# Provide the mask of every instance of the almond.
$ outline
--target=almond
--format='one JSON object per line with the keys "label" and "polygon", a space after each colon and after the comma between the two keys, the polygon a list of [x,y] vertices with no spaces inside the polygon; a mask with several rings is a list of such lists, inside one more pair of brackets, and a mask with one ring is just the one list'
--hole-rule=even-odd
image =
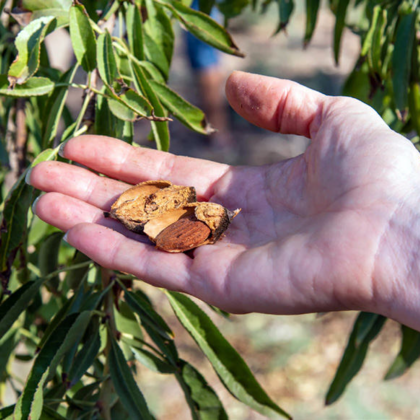
{"label": "almond", "polygon": [[241,209],[231,211],[219,204],[206,202],[196,202],[196,193],[194,187],[178,186],[168,181],[161,180],[157,181],[148,181],[137,185],[125,191],[113,204],[110,213],[103,213],[118,220],[131,231],[147,235],[151,241],[155,243],[157,248],[169,252],[184,252],[206,244],[213,244],[223,237],[223,234]]}
{"label": "almond", "polygon": [[182,218],[162,230],[156,238],[156,246],[157,248],[165,251],[174,253],[187,251],[195,248],[205,243],[211,233],[211,229],[204,223],[192,217]]}

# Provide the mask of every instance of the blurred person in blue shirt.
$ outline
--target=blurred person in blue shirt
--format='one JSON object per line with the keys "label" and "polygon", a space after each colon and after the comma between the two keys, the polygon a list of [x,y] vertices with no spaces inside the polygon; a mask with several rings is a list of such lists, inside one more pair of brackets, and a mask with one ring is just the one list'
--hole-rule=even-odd
{"label": "blurred person in blue shirt", "polygon": [[[200,40],[190,33],[188,31],[186,37],[187,54],[191,67],[197,77],[203,108],[207,116],[209,121],[217,130],[211,137],[212,144],[215,148],[224,152],[231,152],[234,145],[233,140],[228,127],[227,110],[227,104],[224,95],[223,90],[225,78],[221,63],[221,53],[216,49]],[[222,14],[214,7],[209,15],[215,20],[220,23],[222,19]],[[199,10],[199,0],[194,0],[191,6],[194,10]]]}

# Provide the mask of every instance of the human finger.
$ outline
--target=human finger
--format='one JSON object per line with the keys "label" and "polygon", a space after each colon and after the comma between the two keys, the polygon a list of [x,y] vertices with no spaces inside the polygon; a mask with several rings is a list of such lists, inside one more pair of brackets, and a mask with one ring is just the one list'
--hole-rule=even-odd
{"label": "human finger", "polygon": [[95,224],[83,223],[73,227],[68,231],[65,239],[70,244],[102,266],[106,268],[130,273],[152,285],[189,293],[189,269],[193,260],[184,254],[172,254],[163,252],[150,245],[140,243],[106,227]]}
{"label": "human finger", "polygon": [[148,180],[166,179],[176,184],[185,185],[194,185],[199,196],[208,199],[213,195],[213,184],[229,170],[229,166],[204,160],[178,156],[168,153],[144,148],[134,147],[120,140],[104,136],[85,135],[80,137],[73,138],[64,144],[59,154],[67,159],[75,161],[110,177],[116,179],[133,184]]}
{"label": "human finger", "polygon": [[99,176],[88,170],[74,165],[70,165],[62,162],[42,162],[35,166],[28,174],[26,178],[26,182],[36,188],[46,192],[59,192],[65,195],[73,197],[83,201],[103,210],[108,210],[112,204],[120,194],[131,186],[131,185],[108,178]]}
{"label": "human finger", "polygon": [[55,192],[51,192],[40,196],[33,205],[33,210],[36,215],[45,222],[54,226],[65,232],[80,223],[94,223],[106,226],[133,239],[148,242],[146,238],[127,229],[120,223],[116,220],[105,217],[102,210],[85,202],[63,194]]}
{"label": "human finger", "polygon": [[329,118],[331,109],[336,111],[341,108],[345,108],[346,120],[365,118],[367,113],[369,118],[369,127],[376,125],[385,126],[378,114],[371,108],[357,100],[349,98],[330,97],[291,81],[237,71],[231,74],[226,83],[226,95],[231,105],[237,113],[252,123],[262,128],[276,132],[287,134],[303,135],[309,138],[317,131],[325,120],[332,122]]}

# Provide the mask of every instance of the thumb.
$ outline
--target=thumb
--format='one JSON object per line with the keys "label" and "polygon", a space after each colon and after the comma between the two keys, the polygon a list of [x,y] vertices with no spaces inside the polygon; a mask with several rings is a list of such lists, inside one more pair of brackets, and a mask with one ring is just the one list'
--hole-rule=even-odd
{"label": "thumb", "polygon": [[237,71],[231,74],[226,83],[226,93],[228,101],[236,112],[250,122],[260,127],[271,131],[305,136],[311,139],[311,133],[317,132],[326,117],[332,117],[338,109],[345,110],[348,119],[356,120],[361,116],[369,116],[372,125],[386,126],[384,122],[372,108],[355,99],[339,97],[330,97],[291,81]]}

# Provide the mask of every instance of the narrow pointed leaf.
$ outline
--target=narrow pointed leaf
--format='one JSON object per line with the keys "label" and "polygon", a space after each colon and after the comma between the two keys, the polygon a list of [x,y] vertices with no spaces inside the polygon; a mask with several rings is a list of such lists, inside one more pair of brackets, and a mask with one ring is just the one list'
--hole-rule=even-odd
{"label": "narrow pointed leaf", "polygon": [[31,12],[31,16],[30,17],[31,21],[35,20],[41,17],[48,16],[54,16],[57,20],[57,27],[67,26],[69,22],[69,10],[72,4],[72,0],[41,0],[43,1],[35,0],[22,0],[21,2],[23,10]]}
{"label": "narrow pointed leaf", "polygon": [[[90,269],[90,266],[87,266],[77,269],[66,272],[65,282],[69,285],[71,289],[76,290],[78,288]],[[76,251],[72,261],[71,265],[75,265],[86,262],[90,260],[86,255],[78,251]]]}
{"label": "narrow pointed leaf", "polygon": [[71,387],[77,383],[82,377],[93,363],[98,354],[101,344],[99,332],[99,322],[96,317],[92,321],[93,325],[91,327],[89,331],[89,336],[83,346],[74,359],[74,361],[68,375],[68,379],[70,383],[69,387]]}
{"label": "narrow pointed leaf", "polygon": [[276,34],[280,32],[286,28],[288,24],[295,7],[294,0],[277,0],[279,11],[279,23],[277,29],[275,33]]}
{"label": "narrow pointed leaf", "polygon": [[[243,12],[246,7],[250,4],[250,0],[222,0],[217,2],[217,7],[226,19],[230,19],[239,15]],[[205,13],[210,14],[205,11],[200,8],[200,12],[201,11]]]}
{"label": "narrow pointed leaf", "polygon": [[141,298],[141,296],[128,290],[124,288],[124,300],[130,307],[140,318],[143,324],[149,326],[160,335],[165,339],[170,339],[174,336],[171,330],[163,319],[153,308],[147,301]]}
{"label": "narrow pointed leaf", "polygon": [[165,3],[164,6],[168,8],[173,14],[186,28],[190,32],[199,39],[208,44],[224,52],[241,57],[245,56],[239,49],[227,31],[219,24],[206,14],[192,9],[177,1],[175,1],[170,4]]}
{"label": "narrow pointed leaf", "polygon": [[262,414],[271,418],[290,417],[287,413],[275,404],[262,388],[253,375],[251,371],[242,358],[223,336],[207,315],[190,299],[186,296],[175,292],[166,292],[170,303],[177,317],[199,346],[210,362],[225,386],[237,399]]}
{"label": "narrow pointed leaf", "polygon": [[0,420],[5,420],[9,418],[12,419],[12,416],[15,408],[15,404],[11,405],[10,405],[1,409],[0,410]]}
{"label": "narrow pointed leaf", "polygon": [[139,323],[134,313],[131,309],[126,302],[122,301],[119,304],[119,308],[114,308],[114,314],[116,326],[117,330],[122,334],[131,336],[134,338],[143,339],[143,334]]}
{"label": "narrow pointed leaf", "polygon": [[318,19],[318,15],[320,3],[320,0],[306,0],[306,24],[304,40],[304,45],[307,45],[311,41],[315,28]]}
{"label": "narrow pointed leaf", "polygon": [[363,317],[358,320],[356,331],[355,342],[355,346],[358,347],[362,344],[371,331],[377,321],[380,317],[380,315],[372,313],[364,313]]}
{"label": "narrow pointed leaf", "polygon": [[118,76],[118,71],[116,62],[115,53],[112,44],[112,40],[110,35],[108,31],[104,31],[106,32],[102,34],[98,37],[97,44],[97,62],[99,73],[104,83],[111,86],[113,82]]}
{"label": "narrow pointed leaf", "polygon": [[144,33],[145,33],[156,42],[166,59],[168,66],[170,66],[172,59],[174,48],[174,33],[171,20],[163,7],[152,0],[145,0],[143,3],[147,12],[146,19],[144,23]]}
{"label": "narrow pointed leaf", "polygon": [[[61,232],[54,232],[43,241],[40,247],[38,258],[38,266],[41,272],[41,276],[44,277],[57,270],[58,268],[58,260],[60,247],[63,235],[65,235]],[[47,281],[47,286],[52,290],[57,291],[59,284],[59,279],[58,274]]]}
{"label": "narrow pointed leaf", "polygon": [[[376,338],[385,322],[386,318],[382,316],[361,312],[356,320],[346,348],[341,361],[334,378],[331,384],[326,397],[326,404],[329,405],[336,401],[342,394],[349,383],[361,368],[367,353],[370,342]],[[363,341],[358,345],[356,345],[357,336],[361,334],[360,331],[363,331]],[[364,328],[365,325],[371,325],[368,333]],[[369,321],[376,319],[373,324]]]}
{"label": "narrow pointed leaf", "polygon": [[165,81],[169,78],[169,67],[170,65],[161,46],[160,46],[152,36],[145,32],[144,35],[144,41],[145,53],[148,60],[155,66],[159,69]]}
{"label": "narrow pointed leaf", "polygon": [[[146,77],[142,68],[137,64],[132,62],[131,65],[135,85],[138,91],[142,92],[150,102],[153,107],[155,115],[159,117],[165,117],[165,111]],[[167,121],[158,122],[154,121],[151,121],[151,125],[158,150],[168,151],[169,147],[170,137],[168,123]]]}
{"label": "narrow pointed leaf", "polygon": [[180,364],[180,373],[177,374],[177,378],[180,383],[185,395],[190,408],[193,419],[204,420],[228,420],[227,414],[219,398],[213,389],[208,384],[200,372],[187,362],[181,359]]}
{"label": "narrow pointed leaf", "polygon": [[54,82],[47,78],[41,77],[33,77],[25,82],[24,84],[14,86],[14,88],[9,87],[9,83],[7,75],[0,75],[0,96],[23,97],[42,96],[50,93],[54,88]]}
{"label": "narrow pointed leaf", "polygon": [[107,98],[107,101],[108,107],[113,116],[121,120],[130,122],[134,122],[137,118],[135,114],[132,109],[131,109],[121,101],[120,101],[116,99]]}
{"label": "narrow pointed leaf", "polygon": [[[43,142],[44,146],[48,146],[56,137],[59,123],[64,110],[69,90],[70,89],[66,86],[55,88],[53,95],[50,96],[46,105],[47,117],[43,132]],[[61,76],[58,83],[71,83],[73,80],[79,65],[75,65]]]}
{"label": "narrow pointed leaf", "polygon": [[199,3],[199,10],[204,13],[209,14],[210,14],[211,11],[216,2],[215,0],[199,0],[198,5]]}
{"label": "narrow pointed leaf", "polygon": [[142,20],[138,6],[134,4],[128,4],[127,7],[126,17],[127,27],[127,35],[130,48],[133,55],[139,60],[144,60],[145,58],[143,42],[143,25]]}
{"label": "narrow pointed leaf", "polygon": [[127,411],[133,419],[146,420],[152,420],[152,417],[150,413],[145,400],[137,384],[121,350],[114,338],[112,336],[111,341],[111,350],[109,354],[109,367],[113,385],[122,403]]}
{"label": "narrow pointed leaf", "polygon": [[405,373],[420,356],[420,332],[403,325],[401,325],[402,337],[402,342],[400,351],[385,376],[386,380],[397,378]]}
{"label": "narrow pointed leaf", "polygon": [[184,125],[193,130],[202,134],[211,134],[214,130],[211,125],[207,122],[205,114],[198,108],[191,104],[164,84],[153,80],[149,80],[150,85],[161,102],[168,111]]}
{"label": "narrow pointed leaf", "polygon": [[[111,111],[108,103],[108,99],[101,95],[97,95],[96,102],[95,125],[95,134],[101,135],[105,135],[113,137],[117,137],[117,131],[118,121],[114,115]],[[106,93],[106,88],[105,85],[102,89],[102,92]],[[129,110],[133,118],[134,118],[134,114]]]}
{"label": "narrow pointed leaf", "polygon": [[414,41],[416,33],[415,28],[416,12],[412,12],[401,17],[396,31],[396,35],[392,59],[392,82],[396,107],[399,118],[404,121],[407,112],[408,104],[408,95],[410,75],[411,65],[411,59]]}
{"label": "narrow pointed leaf", "polygon": [[176,368],[167,362],[148,351],[144,349],[140,348],[131,347],[131,349],[137,361],[138,361],[145,366],[151,370],[158,373],[165,374],[172,374],[176,372]]}
{"label": "narrow pointed leaf", "polygon": [[139,118],[150,117],[153,109],[149,101],[143,96],[129,88],[124,93],[117,95],[109,90],[111,98],[108,98],[108,104],[111,111],[117,118],[127,121],[132,122]]}
{"label": "narrow pointed leaf", "polygon": [[85,8],[83,5],[75,2],[70,9],[70,35],[74,52],[78,62],[86,72],[92,72],[96,67],[96,39]]}
{"label": "narrow pointed leaf", "polygon": [[66,318],[57,328],[47,341],[35,360],[34,364],[29,375],[23,391],[16,406],[14,414],[15,420],[37,420],[41,418],[41,414],[43,402],[43,386],[49,374],[50,368],[54,370],[64,353],[83,330],[83,325],[90,314],[83,313],[81,314],[73,314]]}
{"label": "narrow pointed leaf", "polygon": [[[6,273],[6,275],[12,261],[9,260],[9,256],[19,247],[22,242],[24,233],[26,232],[27,214],[31,203],[33,188],[25,183],[25,179],[26,171],[24,172],[9,192],[4,205],[3,216],[1,226],[3,231],[0,237],[0,273]],[[57,149],[48,149],[42,152],[33,162],[31,167],[43,161],[55,159],[59,150]]]}
{"label": "narrow pointed leaf", "polygon": [[347,11],[350,1],[351,0],[338,0],[338,3],[336,15],[336,21],[334,31],[334,56],[335,62],[338,66],[340,51],[342,34],[345,26],[345,22]]}
{"label": "narrow pointed leaf", "polygon": [[15,45],[18,52],[18,56],[9,68],[8,75],[9,80],[12,85],[17,84],[21,84],[34,75],[37,70],[38,70],[40,58],[40,45],[51,26],[55,21],[55,17],[50,16],[40,18],[32,22],[22,30],[20,32],[16,38]]}

